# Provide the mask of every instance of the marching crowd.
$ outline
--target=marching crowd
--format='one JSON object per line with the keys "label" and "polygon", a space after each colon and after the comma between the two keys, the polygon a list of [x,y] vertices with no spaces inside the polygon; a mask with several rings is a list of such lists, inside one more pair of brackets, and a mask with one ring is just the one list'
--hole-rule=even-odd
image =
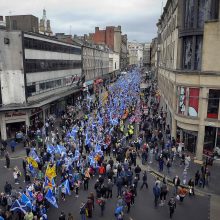
{"label": "marching crowd", "polygon": [[[160,108],[156,82],[148,80],[148,87],[141,96],[140,86],[141,78],[138,70],[134,70],[118,80],[107,88],[104,96],[98,93],[94,100],[87,94],[87,111],[82,118],[77,118],[74,106],[67,106],[61,117],[60,127],[55,127],[55,120],[48,120],[42,128],[37,128],[35,132],[30,133],[25,139],[26,156],[22,162],[23,172],[16,167],[13,168],[14,183],[19,185],[24,178],[25,186],[15,190],[9,182],[5,183],[4,191],[0,196],[1,213],[0,218],[9,220],[13,218],[30,220],[35,219],[48,220],[47,211],[50,206],[58,207],[59,203],[65,200],[67,195],[74,194],[78,197],[81,189],[88,191],[91,179],[97,178],[94,187],[94,192],[88,192],[88,199],[81,204],[79,212],[81,219],[92,218],[95,205],[100,207],[100,216],[104,215],[106,202],[114,196],[118,196],[114,214],[116,220],[123,220],[125,212],[129,213],[131,208],[135,203],[138,189],[149,188],[147,172],[143,165],[158,162],[159,171],[163,172],[165,164],[168,174],[178,155],[185,172],[190,168],[190,156],[184,154],[182,147],[171,135],[170,128],[166,121],[166,113]],[[210,175],[207,163],[195,174],[195,178],[190,179],[187,184],[176,175],[172,181],[174,192],[169,194],[170,198],[166,200],[169,192],[169,183],[166,177],[162,179],[157,178],[152,188],[154,196],[154,207],[168,205],[170,212],[170,218],[172,218],[176,205],[176,200],[183,202],[187,193],[193,196],[195,193],[194,188],[198,185],[202,187],[208,184]],[[74,219],[73,214],[61,212],[59,220]],[[10,168],[10,161],[9,152],[5,151],[6,168]],[[147,113],[143,111],[143,105],[147,105]],[[117,195],[113,194],[113,187],[117,188]],[[142,164],[138,165],[139,158]],[[139,124],[135,123],[139,120],[141,119]],[[187,187],[183,186],[183,182]]]}

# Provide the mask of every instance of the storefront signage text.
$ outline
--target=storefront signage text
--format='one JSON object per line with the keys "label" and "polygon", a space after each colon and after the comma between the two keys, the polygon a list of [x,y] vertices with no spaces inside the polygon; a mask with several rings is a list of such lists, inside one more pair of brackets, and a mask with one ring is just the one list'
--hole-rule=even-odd
{"label": "storefront signage text", "polygon": [[26,115],[26,112],[6,112],[5,115],[5,117],[14,117]]}

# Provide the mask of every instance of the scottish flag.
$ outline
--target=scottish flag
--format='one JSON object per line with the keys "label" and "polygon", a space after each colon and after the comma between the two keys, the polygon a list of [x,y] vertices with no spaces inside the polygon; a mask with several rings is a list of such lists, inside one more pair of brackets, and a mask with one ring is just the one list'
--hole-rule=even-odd
{"label": "scottish flag", "polygon": [[17,200],[15,200],[15,201],[12,205],[10,209],[10,211],[19,212],[23,212],[25,215],[29,209],[27,205],[23,204],[21,201]]}
{"label": "scottish flag", "polygon": [[58,208],[57,202],[55,196],[53,194],[52,190],[50,189],[49,188],[45,196],[45,197],[49,203],[51,203],[54,207]]}
{"label": "scottish flag", "polygon": [[68,178],[66,181],[65,179],[65,183],[64,181],[60,186],[61,188],[64,183],[65,190],[65,194],[71,195],[69,183],[69,182]]}
{"label": "scottish flag", "polygon": [[47,152],[51,154],[54,154],[55,153],[55,149],[54,146],[51,145],[47,145]]}
{"label": "scottish flag", "polygon": [[26,190],[26,194],[30,199],[32,201],[35,199],[31,190],[30,192],[27,188]]}
{"label": "scottish flag", "polygon": [[23,193],[20,200],[21,202],[31,209],[32,209],[32,204],[30,199]]}

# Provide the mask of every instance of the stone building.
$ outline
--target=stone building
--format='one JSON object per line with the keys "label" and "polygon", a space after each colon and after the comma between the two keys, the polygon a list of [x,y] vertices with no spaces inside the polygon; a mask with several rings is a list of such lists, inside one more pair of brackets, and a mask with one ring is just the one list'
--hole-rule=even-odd
{"label": "stone building", "polygon": [[5,18],[6,22],[6,29],[9,30],[19,30],[23,31],[32,32],[38,33],[39,32],[38,19],[38,18],[32,15],[14,15],[10,16],[6,16]]}
{"label": "stone building", "polygon": [[150,66],[151,56],[150,58],[151,52],[151,44],[149,43],[144,43],[143,46],[143,67],[147,68],[145,69],[150,69],[150,68],[151,64]]}
{"label": "stone building", "polygon": [[90,33],[87,37],[88,42],[92,42],[96,44],[105,45],[107,45],[109,49],[117,53],[119,53],[120,57],[120,69],[124,69],[126,68],[128,64],[127,55],[127,35],[122,35],[121,26],[116,27],[112,26],[107,26],[106,29],[102,30],[99,29],[99,27],[95,27],[95,33],[91,34]]}
{"label": "stone building", "polygon": [[220,54],[220,26],[219,13],[220,9],[218,0],[168,0],[158,23],[158,36],[160,39],[160,54],[158,64],[158,78],[159,88],[164,109],[168,114],[168,119],[171,125],[172,135],[185,144],[185,148],[194,154],[198,160],[202,160],[203,154],[211,154],[216,147],[220,147],[220,64],[219,60]]}
{"label": "stone building", "polygon": [[144,66],[143,65],[143,44],[139,43],[135,41],[133,42],[128,42],[128,53],[129,61],[129,65],[136,65],[140,67]]}

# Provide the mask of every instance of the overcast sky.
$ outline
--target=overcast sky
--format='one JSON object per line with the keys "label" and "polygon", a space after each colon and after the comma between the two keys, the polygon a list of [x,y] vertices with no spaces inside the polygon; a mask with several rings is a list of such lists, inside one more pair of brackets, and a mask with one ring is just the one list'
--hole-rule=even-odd
{"label": "overcast sky", "polygon": [[[162,0],[1,0],[0,3],[1,14],[5,16],[8,15],[32,14],[36,16],[40,19],[42,16],[42,11],[44,7],[47,12],[47,18],[51,20],[51,25],[53,33],[62,32],[69,34],[71,29],[71,34],[81,35],[85,33],[89,33],[94,32],[95,26],[99,26],[101,28],[105,28],[105,26],[115,26],[122,25],[122,32],[127,34],[130,41],[136,40],[140,42],[150,42],[156,35],[156,24],[161,14]],[[165,5],[166,0],[163,1]]]}

